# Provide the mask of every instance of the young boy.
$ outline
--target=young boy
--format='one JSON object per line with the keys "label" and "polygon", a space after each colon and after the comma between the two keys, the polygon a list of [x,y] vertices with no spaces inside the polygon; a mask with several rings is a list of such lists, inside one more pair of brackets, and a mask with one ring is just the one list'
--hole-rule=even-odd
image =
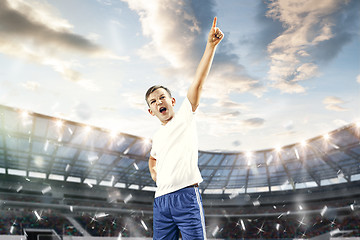
{"label": "young boy", "polygon": [[149,107],[148,111],[152,115],[158,117],[162,124],[161,128],[157,131],[153,138],[153,143],[149,161],[149,168],[152,179],[157,183],[157,189],[155,194],[153,216],[153,228],[154,234],[153,239],[167,239],[165,240],[179,239],[179,232],[184,240],[206,239],[204,215],[198,185],[203,180],[198,167],[198,153],[197,136],[195,118],[195,112],[199,104],[202,87],[211,67],[216,48],[224,36],[220,29],[216,27],[217,18],[215,17],[209,34],[205,51],[197,69],[195,77],[187,93],[187,97],[182,104],[178,112],[175,115],[174,108],[176,101],[171,95],[171,93],[166,87],[157,85],[150,88],[147,92],[145,98]]}

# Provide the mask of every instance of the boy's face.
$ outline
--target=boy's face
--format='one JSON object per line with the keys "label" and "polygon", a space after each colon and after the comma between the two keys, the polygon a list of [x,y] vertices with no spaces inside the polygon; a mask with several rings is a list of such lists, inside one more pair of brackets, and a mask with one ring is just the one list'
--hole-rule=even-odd
{"label": "boy's face", "polygon": [[170,97],[168,92],[164,89],[163,88],[159,88],[150,94],[147,100],[149,105],[149,109],[148,110],[151,115],[154,116],[158,117],[158,118],[164,125],[168,122],[173,118],[175,113],[173,108],[175,104],[175,98]]}

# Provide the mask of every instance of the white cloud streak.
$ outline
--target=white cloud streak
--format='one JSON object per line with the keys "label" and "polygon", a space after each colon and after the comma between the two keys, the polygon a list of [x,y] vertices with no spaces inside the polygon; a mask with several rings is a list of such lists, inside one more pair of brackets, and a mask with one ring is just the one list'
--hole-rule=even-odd
{"label": "white cloud streak", "polygon": [[[267,13],[267,17],[280,21],[285,29],[283,33],[271,42],[268,46],[267,50],[271,60],[271,64],[268,78],[273,81],[272,86],[284,92],[291,93],[298,93],[306,91],[301,82],[316,77],[319,73],[319,68],[312,53],[312,50],[322,44],[337,37],[336,26],[336,14],[350,1],[324,0],[315,1],[309,0],[273,0],[268,5],[269,9]],[[341,44],[331,47],[339,49]]]}
{"label": "white cloud streak", "polygon": [[[206,41],[206,37],[211,26],[212,18],[216,15],[212,11],[213,0],[206,2],[205,6],[199,2],[161,0],[157,1],[123,0],[128,3],[130,8],[138,13],[142,27],[143,35],[150,38],[150,42],[139,51],[141,57],[154,60],[154,58],[165,59],[170,65],[170,67],[159,69],[160,73],[167,77],[172,78],[169,82],[170,87],[184,85],[181,81],[192,81],[196,68],[203,52],[205,48]],[[259,97],[264,90],[259,81],[247,75],[243,66],[238,63],[238,56],[229,53],[232,47],[227,45],[225,36],[225,39],[218,48],[211,73],[204,89],[203,98],[208,97],[218,99],[225,97],[231,92],[251,92]],[[221,29],[221,19],[218,19],[219,26]],[[197,11],[199,7],[203,11]],[[215,90],[217,94],[212,94]]]}
{"label": "white cloud streak", "polygon": [[79,55],[84,56],[126,60],[128,58],[118,56],[92,42],[86,38],[72,32],[73,26],[66,20],[59,17],[57,11],[49,5],[43,2],[33,1],[15,0],[9,1],[5,0],[0,2],[0,52],[11,56],[51,67],[55,71],[61,74],[63,78],[73,81],[78,81],[82,80],[81,73],[75,68],[80,67],[74,62],[69,60],[69,56]]}
{"label": "white cloud streak", "polygon": [[339,111],[337,112],[343,111],[347,111],[349,110],[345,108],[340,105],[340,104],[344,104],[344,101],[337,97],[332,96],[328,96],[330,97],[326,97],[323,101],[323,105],[324,104],[326,109],[333,111]]}

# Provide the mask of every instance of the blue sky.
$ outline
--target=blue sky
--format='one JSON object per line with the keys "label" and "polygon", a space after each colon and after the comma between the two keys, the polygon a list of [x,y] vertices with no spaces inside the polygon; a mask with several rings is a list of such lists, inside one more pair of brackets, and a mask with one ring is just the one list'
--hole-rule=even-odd
{"label": "blue sky", "polygon": [[0,104],[65,119],[148,138],[152,136],[160,124],[159,120],[151,116],[147,111],[144,94],[149,87],[155,84],[167,85],[172,91],[179,106],[193,77],[206,43],[206,37],[214,16],[218,16],[218,26],[225,34],[225,38],[218,47],[211,72],[205,85],[198,113],[199,146],[201,150],[250,151],[276,147],[299,142],[325,133],[360,119],[360,20],[360,1],[312,0],[281,1],[227,0],[178,1],[154,0],[145,1],[133,0],[114,1],[110,0],[85,1],[77,0],[48,1],[44,0],[5,0],[0,2]]}

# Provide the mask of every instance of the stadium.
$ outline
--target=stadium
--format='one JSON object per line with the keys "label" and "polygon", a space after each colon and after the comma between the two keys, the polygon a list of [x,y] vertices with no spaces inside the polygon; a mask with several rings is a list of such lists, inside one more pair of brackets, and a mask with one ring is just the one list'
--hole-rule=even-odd
{"label": "stadium", "polygon": [[[152,239],[152,206],[155,187],[148,170],[148,161],[151,142],[136,136],[112,132],[83,124],[7,107],[1,105],[0,171],[1,183],[1,216],[0,221],[1,239],[24,239],[33,236],[31,230],[39,235],[39,239]],[[360,199],[360,123],[353,123],[320,136],[276,149],[267,149],[259,151],[228,153],[199,151],[199,165],[204,181],[200,184],[205,214],[208,239],[349,239],[357,239],[360,235],[360,213],[358,203]]]}
{"label": "stadium", "polygon": [[278,240],[360,240],[360,27],[360,0],[354,0],[145,0],[60,0],[0,0],[0,240],[101,240],[200,239],[219,240],[232,239],[253,240],[257,239]]}

